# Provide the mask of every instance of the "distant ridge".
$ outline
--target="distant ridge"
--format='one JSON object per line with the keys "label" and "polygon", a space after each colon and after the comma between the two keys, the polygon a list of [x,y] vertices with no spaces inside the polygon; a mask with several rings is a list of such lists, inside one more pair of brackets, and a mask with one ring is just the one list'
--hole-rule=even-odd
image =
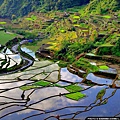
{"label": "distant ridge", "polygon": [[52,10],[61,10],[72,7],[77,6],[78,6],[89,3],[90,0],[0,0],[0,17],[6,17],[11,18],[13,14],[14,15],[18,17],[19,15],[20,17],[26,15],[30,12],[35,11],[40,11],[44,12]]}

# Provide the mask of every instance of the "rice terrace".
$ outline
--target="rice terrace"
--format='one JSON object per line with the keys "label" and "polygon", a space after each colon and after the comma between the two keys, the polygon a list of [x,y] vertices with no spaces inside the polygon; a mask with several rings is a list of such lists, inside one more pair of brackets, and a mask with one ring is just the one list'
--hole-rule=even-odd
{"label": "rice terrace", "polygon": [[93,119],[120,119],[120,4],[119,0],[63,0],[65,1],[59,0],[54,1],[52,0],[47,1],[45,0],[31,0],[27,1],[23,0],[19,1],[9,0],[1,0],[0,3],[0,73],[0,120],[84,120],[88,117],[93,117]]}

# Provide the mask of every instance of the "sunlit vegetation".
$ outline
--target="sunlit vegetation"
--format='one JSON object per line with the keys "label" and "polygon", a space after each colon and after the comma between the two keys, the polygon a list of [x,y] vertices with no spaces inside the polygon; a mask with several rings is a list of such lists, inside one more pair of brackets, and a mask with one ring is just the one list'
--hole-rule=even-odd
{"label": "sunlit vegetation", "polygon": [[74,19],[80,19],[80,17],[78,16],[73,16]]}
{"label": "sunlit vegetation", "polygon": [[83,58],[78,59],[80,60],[74,62],[73,65],[74,66],[81,69],[86,71],[87,73],[87,74],[91,72],[95,72],[100,70],[99,69],[97,66],[90,64],[91,63]]}
{"label": "sunlit vegetation", "polygon": [[83,88],[77,85],[68,85],[70,86],[66,86],[65,89],[70,92],[77,92],[83,90]]}
{"label": "sunlit vegetation", "polygon": [[5,22],[0,22],[0,25],[5,25],[7,23]]}
{"label": "sunlit vegetation", "polygon": [[[2,113],[0,119],[5,117],[9,119],[10,118],[20,111],[19,115],[24,119],[34,118],[43,119],[68,119],[81,118],[83,112],[88,115],[88,112],[93,112],[91,110],[95,108],[96,112],[96,115],[101,116],[102,112],[99,113],[99,108],[102,104],[101,111],[106,107],[107,113],[103,112],[111,117],[108,113],[112,113],[111,109],[115,105],[119,108],[119,103],[115,101],[118,96],[120,85],[120,12],[120,6],[118,3],[119,0],[66,0],[49,0],[49,2],[46,0],[29,0],[29,2],[24,0],[18,1],[2,0],[0,3],[0,22],[0,81],[2,95],[0,97],[0,113]],[[116,116],[120,116],[119,109],[115,109]],[[108,102],[111,103],[111,97],[115,102],[110,105]],[[16,111],[13,111],[12,106],[14,106]],[[7,113],[2,111],[6,108]],[[10,21],[6,18],[12,19]]]}
{"label": "sunlit vegetation", "polygon": [[13,33],[6,33],[6,32],[2,30],[1,32],[0,30],[0,44],[4,45],[10,40],[16,37],[17,35]]}
{"label": "sunlit vegetation", "polygon": [[104,65],[105,66],[99,66],[100,69],[104,70],[108,70],[110,68],[108,67]]}
{"label": "sunlit vegetation", "polygon": [[34,15],[33,15],[30,17],[25,19],[29,21],[34,21],[38,18]]}
{"label": "sunlit vegetation", "polygon": [[79,92],[75,92],[77,93],[72,93],[65,95],[67,98],[72,99],[77,101],[85,97],[85,95]]}
{"label": "sunlit vegetation", "polygon": [[66,93],[65,97],[66,97],[70,99],[78,101],[80,99],[86,97],[86,95],[81,93],[80,91],[84,89],[76,84],[74,85],[62,86],[58,84],[53,84],[50,82],[45,81],[43,80],[39,80],[41,81],[36,82],[31,85],[21,86],[20,89],[23,90],[28,91],[26,90],[34,89],[38,89],[40,87],[58,87],[66,89],[68,92],[70,92],[70,93]]}
{"label": "sunlit vegetation", "polygon": [[109,19],[112,17],[108,15],[106,15],[101,17]]}

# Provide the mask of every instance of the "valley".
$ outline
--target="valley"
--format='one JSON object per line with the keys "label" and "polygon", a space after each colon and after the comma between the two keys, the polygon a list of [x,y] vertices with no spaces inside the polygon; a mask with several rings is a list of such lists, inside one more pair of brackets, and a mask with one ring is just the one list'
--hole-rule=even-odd
{"label": "valley", "polygon": [[21,17],[17,17],[17,15],[12,16],[12,20],[4,17],[0,17],[0,119],[3,120],[11,119],[26,120],[33,120],[37,119],[44,120],[82,120],[88,117],[120,117],[119,101],[120,83],[120,10],[118,9],[119,1],[113,0],[102,0],[99,2],[96,0],[91,0],[89,4],[87,0],[85,1],[86,5],[80,6],[78,5],[67,9],[46,11],[44,12],[33,11]]}

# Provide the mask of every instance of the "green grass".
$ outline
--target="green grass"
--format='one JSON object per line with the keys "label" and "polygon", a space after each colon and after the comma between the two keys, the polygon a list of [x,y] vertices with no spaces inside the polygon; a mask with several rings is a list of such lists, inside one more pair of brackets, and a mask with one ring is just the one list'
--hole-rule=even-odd
{"label": "green grass", "polygon": [[74,24],[74,27],[80,27],[80,25],[78,24]]}
{"label": "green grass", "polygon": [[6,22],[0,22],[1,26],[2,25],[6,24]]}
{"label": "green grass", "polygon": [[81,30],[84,32],[88,32],[88,30]]}
{"label": "green grass", "polygon": [[84,23],[80,23],[80,25],[79,26],[83,28],[89,28],[87,27],[89,26]]}
{"label": "green grass", "polygon": [[77,68],[85,70],[87,73],[87,74],[91,72],[95,72],[99,70],[99,68],[97,66],[93,65],[90,64],[90,62],[83,58],[78,59],[80,60],[74,62],[73,66],[77,67]]}
{"label": "green grass", "polygon": [[109,43],[104,43],[106,44],[103,44],[99,47],[111,47],[114,46]]}
{"label": "green grass", "polygon": [[71,93],[64,96],[70,99],[78,101],[79,100],[85,97],[86,97],[86,95],[79,92],[75,92],[77,93]]}
{"label": "green grass", "polygon": [[37,86],[41,86],[45,87],[51,84],[50,82],[45,81],[41,80],[41,81],[36,82],[32,85],[35,86],[33,85]]}
{"label": "green grass", "polygon": [[79,12],[82,7],[83,9],[83,6],[75,6],[77,7],[67,8],[66,11],[69,12]]}
{"label": "green grass", "polygon": [[19,88],[22,90],[27,90],[34,89],[40,86],[27,85],[28,86],[23,86]]}
{"label": "green grass", "polygon": [[61,31],[60,29],[61,33],[65,33],[66,31],[62,29]]}
{"label": "green grass", "polygon": [[102,66],[99,66],[100,69],[104,70],[108,70],[110,68],[105,65]]}
{"label": "green grass", "polygon": [[80,17],[78,16],[73,16],[74,19],[80,19]]}
{"label": "green grass", "polygon": [[27,44],[22,46],[25,47],[33,51],[34,52],[35,52],[41,47],[39,46],[43,46],[41,45],[49,42],[50,42],[50,39],[45,39],[41,41],[37,41],[36,45],[31,45]]}
{"label": "green grass", "polygon": [[63,68],[66,67],[67,67],[68,63],[63,61],[59,61],[58,65]]}
{"label": "green grass", "polygon": [[41,86],[45,87],[51,84],[52,83],[42,80],[40,81],[33,83],[35,84],[29,85],[28,85],[20,87],[21,90],[28,90],[38,88]]}
{"label": "green grass", "polygon": [[68,85],[70,86],[66,86],[65,89],[70,92],[77,92],[83,89],[82,87],[75,85]]}
{"label": "green grass", "polygon": [[11,33],[10,34],[3,31],[0,31],[0,44],[4,45],[10,40],[16,37],[18,35]]}
{"label": "green grass", "polygon": [[102,16],[103,18],[110,19],[112,17],[108,15],[104,15],[106,16]]}
{"label": "green grass", "polygon": [[26,18],[26,20],[30,21],[34,21],[33,20],[32,18]]}
{"label": "green grass", "polygon": [[38,18],[34,15],[33,15],[30,17],[26,18],[26,20],[30,21],[34,21]]}

